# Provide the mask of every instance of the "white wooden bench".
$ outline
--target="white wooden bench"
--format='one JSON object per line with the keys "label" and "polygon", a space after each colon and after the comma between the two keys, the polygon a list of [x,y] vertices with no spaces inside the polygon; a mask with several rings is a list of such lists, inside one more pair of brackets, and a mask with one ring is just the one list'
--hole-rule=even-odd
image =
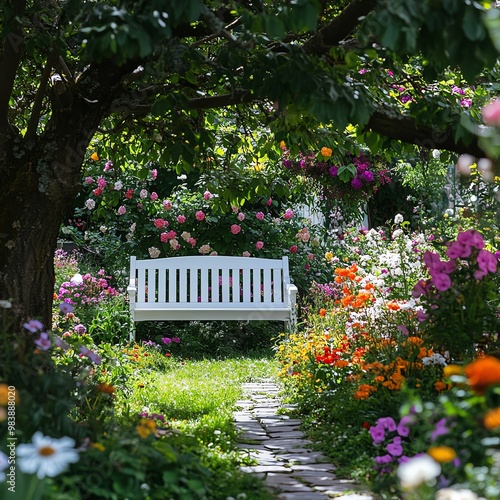
{"label": "white wooden bench", "polygon": [[288,258],[274,259],[230,256],[186,256],[140,260],[133,256],[130,259],[130,279],[128,289],[132,327],[130,337],[132,343],[135,339],[135,323],[141,321],[208,320],[284,320],[286,332],[296,328],[296,303],[297,287],[290,282]]}

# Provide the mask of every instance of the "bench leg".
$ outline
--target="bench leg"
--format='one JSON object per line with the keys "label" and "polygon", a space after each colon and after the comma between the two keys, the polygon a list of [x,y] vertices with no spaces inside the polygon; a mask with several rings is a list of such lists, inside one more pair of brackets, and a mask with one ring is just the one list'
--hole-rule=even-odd
{"label": "bench leg", "polygon": [[133,344],[135,342],[136,332],[136,325],[134,321],[132,320],[131,319],[130,326],[130,331],[129,340],[130,344]]}

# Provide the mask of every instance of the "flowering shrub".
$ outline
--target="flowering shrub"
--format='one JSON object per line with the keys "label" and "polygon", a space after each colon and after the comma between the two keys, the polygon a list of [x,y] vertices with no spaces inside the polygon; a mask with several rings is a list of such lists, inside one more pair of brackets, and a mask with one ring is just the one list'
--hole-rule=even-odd
{"label": "flowering shrub", "polygon": [[498,270],[498,262],[499,252],[494,253],[486,249],[484,239],[478,231],[468,230],[459,233],[456,240],[447,245],[446,253],[447,259],[443,261],[437,252],[426,251],[424,261],[431,278],[419,281],[414,287],[413,296],[419,298],[423,308],[419,316],[421,324],[422,335],[438,348],[449,352],[454,359],[473,358],[478,348],[490,353],[498,348],[498,335],[500,331],[500,300],[498,296],[500,281]]}

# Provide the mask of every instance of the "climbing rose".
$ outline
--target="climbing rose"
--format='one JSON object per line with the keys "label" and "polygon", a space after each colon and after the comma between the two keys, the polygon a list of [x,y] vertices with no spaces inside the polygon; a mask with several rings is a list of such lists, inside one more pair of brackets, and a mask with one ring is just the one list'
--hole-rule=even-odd
{"label": "climbing rose", "polygon": [[94,181],[92,177],[89,176],[85,178],[85,183],[89,185],[93,183]]}
{"label": "climbing rose", "polygon": [[169,223],[161,218],[157,218],[154,222],[155,227],[159,228],[160,229],[168,225],[168,224]]}
{"label": "climbing rose", "polygon": [[168,211],[171,210],[172,206],[172,202],[168,200],[164,200],[163,203],[163,205],[164,209]]}
{"label": "climbing rose", "polygon": [[87,199],[89,200],[86,200],[85,205],[87,209],[92,210],[95,208],[95,201],[91,199]]}
{"label": "climbing rose", "polygon": [[148,194],[148,191],[145,189],[143,189],[141,190],[139,195],[141,199],[143,199],[147,198]]}
{"label": "climbing rose", "polygon": [[126,207],[124,206],[120,206],[118,209],[118,215],[124,215],[126,212]]}
{"label": "climbing rose", "polygon": [[182,224],[183,223],[186,221],[186,217],[183,215],[179,215],[177,218],[178,223]]}
{"label": "climbing rose", "polygon": [[207,201],[211,198],[211,194],[208,190],[204,192],[203,196],[206,201]]}
{"label": "climbing rose", "polygon": [[152,192],[150,198],[152,201],[156,201],[158,198],[158,194],[156,192]]}
{"label": "climbing rose", "polygon": [[263,248],[264,244],[262,241],[257,241],[255,245],[257,250],[259,250]]}
{"label": "climbing rose", "polygon": [[230,229],[232,233],[232,234],[236,235],[237,234],[241,231],[241,226],[237,225],[238,224],[233,224]]}
{"label": "climbing rose", "polygon": [[203,221],[205,219],[205,215],[202,210],[195,212],[195,216],[198,221]]}
{"label": "climbing rose", "polygon": [[244,220],[245,218],[245,217],[244,213],[240,212],[239,214],[238,212],[237,218],[239,222],[240,220],[240,222]]}
{"label": "climbing rose", "polygon": [[296,245],[292,245],[289,250],[290,250],[291,253],[297,253],[298,251],[298,246]]}
{"label": "climbing rose", "polygon": [[256,218],[260,221],[262,221],[263,220],[265,216],[263,212],[257,212],[256,214]]}
{"label": "climbing rose", "polygon": [[292,210],[291,209],[287,209],[284,214],[283,217],[285,220],[289,220],[293,218],[294,214]]}
{"label": "climbing rose", "polygon": [[125,196],[127,199],[131,199],[133,197],[134,191],[133,189],[128,189],[125,194]]}
{"label": "climbing rose", "polygon": [[483,107],[482,112],[483,120],[486,125],[493,126],[500,126],[500,99],[497,99]]}
{"label": "climbing rose", "polygon": [[156,180],[157,176],[157,169],[153,169],[151,172],[152,176],[152,179],[155,180]]}

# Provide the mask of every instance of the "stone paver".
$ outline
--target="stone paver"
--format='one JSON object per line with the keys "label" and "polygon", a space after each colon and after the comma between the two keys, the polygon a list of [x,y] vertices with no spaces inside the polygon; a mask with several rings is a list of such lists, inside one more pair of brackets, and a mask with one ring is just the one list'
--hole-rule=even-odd
{"label": "stone paver", "polygon": [[335,473],[336,468],[320,453],[309,448],[311,441],[306,439],[300,429],[301,421],[282,413],[287,410],[291,410],[295,406],[282,404],[279,398],[279,386],[272,382],[264,381],[260,383],[243,384],[244,398],[237,402],[234,417],[235,424],[240,431],[240,445],[241,453],[256,461],[255,465],[242,467],[243,471],[265,479],[266,484],[277,500],[322,500],[334,498],[344,500],[374,500],[373,496],[363,491],[361,487],[349,480],[338,478]]}

